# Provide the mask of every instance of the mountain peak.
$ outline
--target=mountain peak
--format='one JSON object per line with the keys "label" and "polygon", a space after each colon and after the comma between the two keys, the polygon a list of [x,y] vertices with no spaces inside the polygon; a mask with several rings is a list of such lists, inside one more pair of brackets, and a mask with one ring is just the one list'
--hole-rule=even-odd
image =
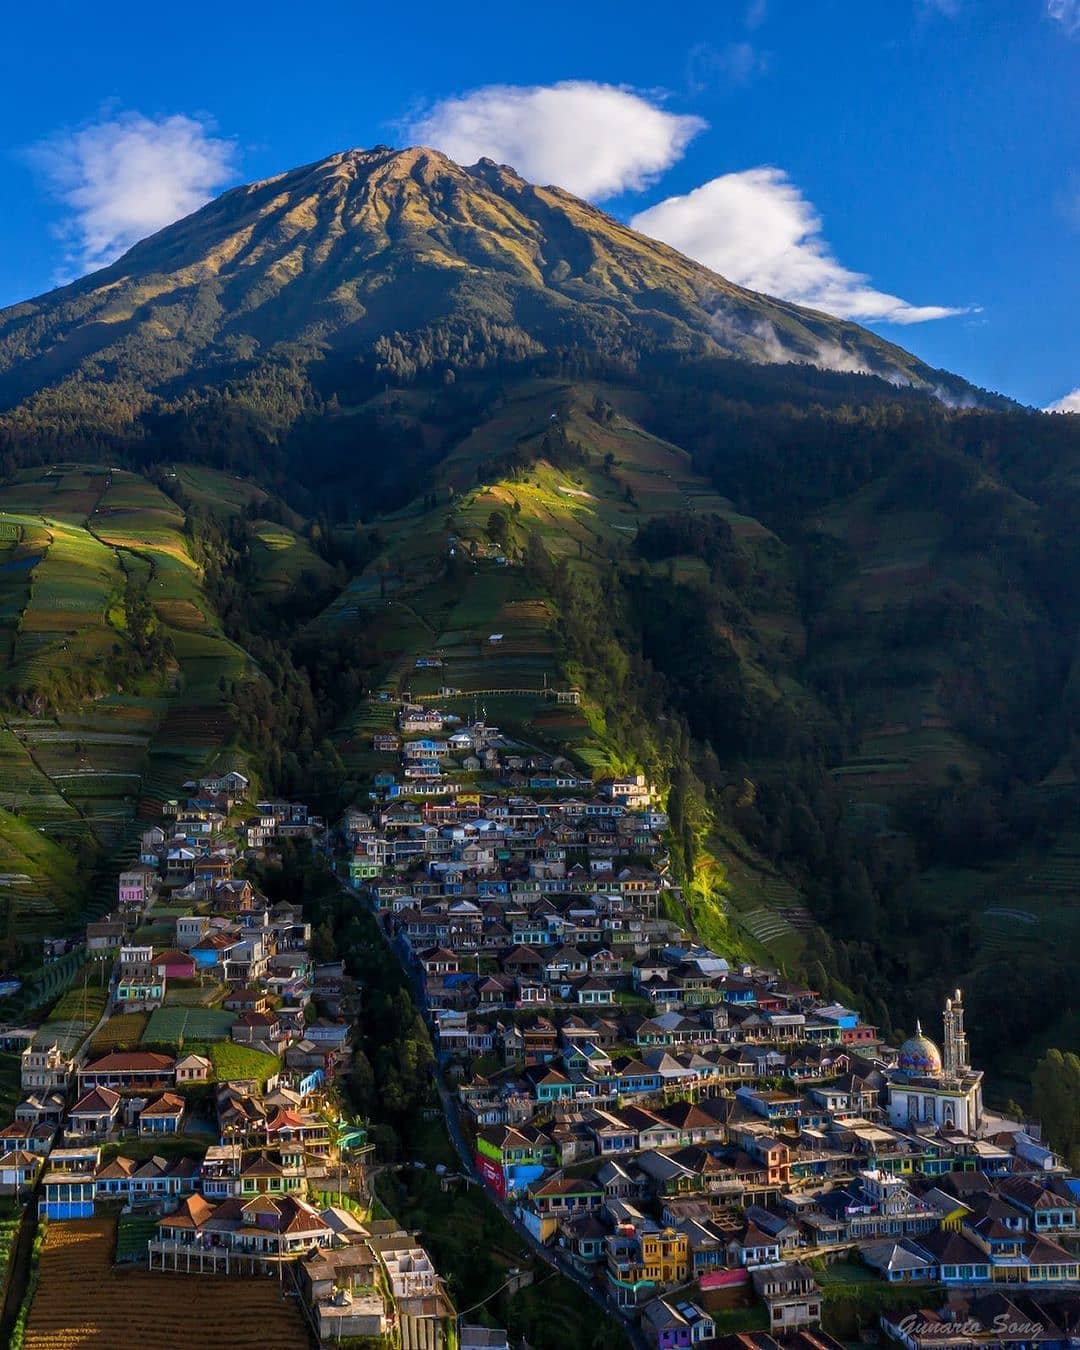
{"label": "mountain peak", "polygon": [[[278,353],[306,365],[332,352],[371,361],[392,340],[399,374],[442,360],[452,369],[575,346],[633,361],[649,350],[738,355],[760,362],[795,360],[880,373],[896,383],[932,384],[931,373],[909,354],[856,326],[742,289],[558,188],[531,185],[512,168],[486,159],[465,168],[429,146],[352,148],[232,191],[138,244],[109,267],[43,297],[0,311],[0,409],[72,383],[84,403],[89,380],[96,397],[130,417],[220,378],[232,379]],[[108,388],[124,390],[123,399],[109,398]]]}

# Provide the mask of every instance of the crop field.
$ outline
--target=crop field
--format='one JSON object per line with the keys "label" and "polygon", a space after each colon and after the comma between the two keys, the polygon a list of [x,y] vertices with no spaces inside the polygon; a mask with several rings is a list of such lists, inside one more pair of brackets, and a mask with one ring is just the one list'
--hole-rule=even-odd
{"label": "crop field", "polygon": [[22,1208],[6,1200],[0,1212],[0,1299],[6,1294],[12,1257],[17,1243],[22,1220]]}
{"label": "crop field", "polygon": [[85,830],[77,811],[60,793],[54,783],[37,765],[24,738],[27,734],[23,723],[14,723],[15,731],[9,726],[0,726],[0,806],[12,812],[16,812],[32,826],[44,827],[48,832],[80,834]]}
{"label": "crop field", "polygon": [[988,886],[979,920],[980,950],[988,957],[1015,955],[1026,948],[1033,953],[1073,950],[1080,933],[1080,835],[1068,834],[1061,837],[1049,853],[1037,858],[1023,858]]}
{"label": "crop field", "polygon": [[78,895],[75,861],[71,855],[27,820],[24,805],[17,802],[25,813],[17,817],[0,806],[0,912],[6,924],[10,908],[14,909],[14,927],[17,936],[28,939],[59,928]]}
{"label": "crop field", "polygon": [[91,1040],[90,1051],[92,1055],[98,1056],[120,1049],[134,1049],[138,1047],[149,1020],[148,1014],[142,1013],[115,1014],[109,1018]]}
{"label": "crop field", "polygon": [[262,502],[268,498],[263,489],[250,482],[205,466],[192,464],[178,464],[173,470],[179,485],[186,496],[209,511],[222,516],[235,515],[245,510],[253,501]]}
{"label": "crop field", "polygon": [[116,1264],[147,1263],[147,1242],[156,1238],[158,1222],[156,1216],[137,1213],[121,1213],[117,1220],[116,1249]]}
{"label": "crop field", "polygon": [[173,1006],[167,1005],[152,1011],[142,1039],[144,1045],[168,1044],[178,1046],[186,1045],[192,1042],[218,1041],[227,1039],[235,1018],[231,1013],[192,1006]]}
{"label": "crop field", "polygon": [[[58,1021],[79,1020],[93,1026],[105,1010],[108,1000],[108,994],[104,987],[89,982],[94,978],[94,973],[88,972],[87,984],[70,988],[61,996],[49,1015],[49,1022]],[[103,967],[99,967],[98,975],[103,974]]]}
{"label": "crop field", "polygon": [[186,1276],[117,1269],[112,1265],[117,1223],[111,1218],[50,1223],[41,1256],[38,1285],[29,1313],[24,1350],[113,1350],[120,1344],[138,1345],[146,1350],[173,1350],[176,1346],[197,1345],[206,1350],[306,1350],[309,1343],[304,1322],[294,1300],[284,1298],[276,1280],[239,1279],[220,1276]]}
{"label": "crop field", "polygon": [[[41,1012],[54,1002],[60,994],[72,984],[85,962],[85,950],[76,949],[65,956],[25,972],[23,986],[18,992],[3,1000],[2,1005],[4,1017],[13,1021]],[[84,1036],[87,1028],[80,1023]],[[44,1027],[37,1034],[43,1035]],[[66,1023],[53,1025],[70,1026]]]}
{"label": "crop field", "polygon": [[200,1008],[211,1008],[219,1006],[227,991],[227,985],[212,981],[206,984],[184,981],[172,980],[166,990],[165,1005],[169,1007]]}

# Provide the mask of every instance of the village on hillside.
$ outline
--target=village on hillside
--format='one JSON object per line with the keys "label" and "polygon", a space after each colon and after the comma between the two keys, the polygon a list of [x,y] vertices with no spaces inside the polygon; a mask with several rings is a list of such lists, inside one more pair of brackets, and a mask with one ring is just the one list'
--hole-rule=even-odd
{"label": "village on hillside", "polygon": [[300,802],[251,801],[249,780],[237,770],[195,781],[142,836],[138,862],[119,873],[113,913],[86,926],[83,974],[43,1024],[0,1029],[3,1048],[20,1053],[20,1097],[0,1135],[0,1193],[29,1200],[47,1226],[118,1214],[116,1258],[174,1278],[272,1274],[299,1299],[312,1336],[326,1344],[366,1336],[393,1346],[508,1347],[507,1332],[460,1318],[423,1238],[371,1206],[369,1122],[353,1120],[342,1084],[365,1003],[343,960],[317,960],[302,903],[268,901],[244,873],[272,862],[286,839],[304,841],[332,862],[354,904],[368,908],[411,983],[432,1035],[443,1107],[459,1164],[437,1169],[444,1192],[482,1185],[530,1246],[621,1321],[635,1347],[837,1348],[838,1317],[903,1345],[1068,1346],[1080,1332],[1080,1184],[1042,1140],[1039,1127],[986,1109],[980,1071],[970,1063],[961,990],[945,1004],[940,1030],[889,1046],[855,1009],[702,943],[668,865],[664,803],[643,773],[587,780],[568,761],[529,750],[480,719],[468,725],[431,702],[395,706],[393,728],[373,732],[373,749],[398,764],[331,827]]}
{"label": "village on hillside", "polygon": [[21,1051],[21,1098],[0,1134],[0,1193],[33,1199],[39,1222],[61,1223],[119,1212],[116,1260],[176,1274],[284,1275],[305,1300],[311,1333],[326,1341],[367,1336],[401,1338],[403,1323],[451,1318],[453,1310],[427,1252],[392,1219],[372,1219],[357,1199],[370,1149],[363,1124],[351,1121],[338,1084],[349,1065],[353,1024],[361,1014],[361,994],[340,961],[317,963],[300,904],[270,904],[240,873],[247,862],[271,859],[283,840],[324,838],[326,825],[299,802],[259,801],[253,812],[243,809],[250,786],[245,774],[233,771],[185,785],[193,794],[142,835],[139,861],[118,874],[115,911],[86,926],[84,980],[40,1028],[4,1028],[3,1045]]}
{"label": "village on hillside", "polygon": [[[374,733],[375,749],[400,756],[400,776],[384,773],[371,803],[348,812],[340,825],[349,880],[372,908],[413,981],[429,1021],[466,1163],[534,1239],[595,1288],[652,1346],[833,1344],[821,1322],[829,1300],[849,1298],[878,1310],[881,1334],[911,1347],[948,1344],[1027,1345],[1033,1324],[1045,1328],[1037,1344],[1070,1344],[1080,1326],[1080,1183],[1044,1143],[1038,1125],[1004,1118],[983,1106],[981,1072],[970,1063],[961,990],[946,1003],[937,1041],[920,1029],[901,1046],[889,1046],[859,1014],[774,971],[732,962],[699,942],[666,861],[666,813],[643,774],[582,781],[567,761],[521,750],[483,722],[465,726],[430,703],[401,707],[396,730]],[[443,766],[465,754],[499,785],[491,794],[465,790]],[[749,1307],[748,1329],[725,1335]]]}

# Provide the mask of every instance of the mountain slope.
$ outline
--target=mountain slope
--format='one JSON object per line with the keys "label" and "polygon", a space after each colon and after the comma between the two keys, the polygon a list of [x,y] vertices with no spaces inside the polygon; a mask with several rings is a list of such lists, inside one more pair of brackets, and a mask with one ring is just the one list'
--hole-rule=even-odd
{"label": "mountain slope", "polygon": [[[999,1055],[1056,1034],[1051,996],[1080,930],[1074,831],[1079,763],[1080,449],[1075,419],[1044,417],[981,397],[859,328],[743,291],[555,189],[535,188],[493,163],[461,168],[429,150],[352,152],[231,193],[138,246],[108,270],[0,315],[0,506],[9,513],[10,551],[0,560],[16,625],[0,673],[0,707],[18,722],[7,749],[29,784],[36,767],[93,789],[95,763],[64,718],[130,717],[109,616],[131,563],[130,614],[146,635],[147,600],[172,647],[146,676],[170,707],[169,669],[178,662],[184,704],[147,741],[191,749],[205,705],[222,711],[215,742],[244,750],[266,790],[315,798],[326,811],[363,798],[382,768],[370,738],[389,708],[369,691],[460,689],[459,703],[594,773],[643,765],[669,792],[671,858],[703,934],[748,954],[767,949],[833,996],[910,1025],[960,981],[970,983],[976,1052]],[[1018,876],[1055,879],[1064,898],[1011,916],[1000,897]],[[1010,976],[1009,1026],[1000,1026],[1001,950],[1013,923],[1036,935]],[[33,583],[58,603],[26,606],[25,558],[43,553]],[[548,696],[577,685],[581,705]],[[152,590],[167,572],[173,596]]]}
{"label": "mountain slope", "polygon": [[363,358],[391,378],[431,367],[476,368],[497,357],[529,356],[578,344],[628,360],[650,350],[737,354],[757,362],[810,361],[838,369],[878,371],[894,382],[950,388],[961,398],[966,387],[858,326],[746,291],[557,188],[532,187],[510,169],[485,161],[466,169],[430,149],[348,151],[259,183],[235,189],[134,247],[114,265],[61,289],[0,312],[0,408],[69,418],[82,425],[117,428],[203,384],[248,378],[267,361],[308,366],[330,353]]}

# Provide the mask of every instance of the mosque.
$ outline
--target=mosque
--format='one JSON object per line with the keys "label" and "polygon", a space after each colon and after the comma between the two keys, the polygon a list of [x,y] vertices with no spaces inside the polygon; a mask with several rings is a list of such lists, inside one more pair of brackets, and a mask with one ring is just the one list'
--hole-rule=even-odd
{"label": "mosque", "polygon": [[977,1134],[982,1118],[982,1072],[970,1067],[961,991],[957,989],[952,998],[947,999],[943,1015],[943,1043],[941,1049],[916,1026],[916,1034],[902,1045],[895,1065],[886,1071],[889,1123],[896,1127],[924,1132],[940,1129],[953,1129],[973,1136]]}

